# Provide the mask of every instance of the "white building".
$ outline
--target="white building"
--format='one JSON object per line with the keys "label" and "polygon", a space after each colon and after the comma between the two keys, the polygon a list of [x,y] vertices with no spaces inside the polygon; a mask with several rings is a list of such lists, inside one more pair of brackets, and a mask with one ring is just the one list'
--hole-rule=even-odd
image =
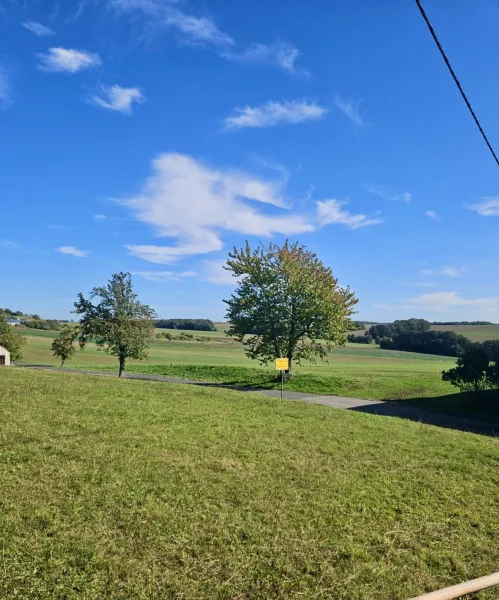
{"label": "white building", "polygon": [[10,366],[11,362],[10,357],[10,352],[5,349],[4,347],[0,346],[0,367],[3,366]]}
{"label": "white building", "polygon": [[21,321],[17,319],[7,319],[6,323],[12,326],[16,327],[21,325]]}

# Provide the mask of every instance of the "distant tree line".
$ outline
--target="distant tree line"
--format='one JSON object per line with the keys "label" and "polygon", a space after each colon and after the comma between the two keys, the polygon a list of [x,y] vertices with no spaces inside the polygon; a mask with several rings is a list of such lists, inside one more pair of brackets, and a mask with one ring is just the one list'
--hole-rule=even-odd
{"label": "distant tree line", "polygon": [[6,314],[9,318],[16,317],[20,317],[24,316],[23,312],[21,311],[14,311],[8,308],[0,308],[0,314],[5,316]]}
{"label": "distant tree line", "polygon": [[374,342],[373,338],[367,331],[364,335],[350,334],[347,335],[347,341],[350,343],[371,344]]}
{"label": "distant tree line", "polygon": [[21,320],[21,323],[25,326],[29,328],[41,330],[60,330],[60,322],[55,320],[30,319],[32,320]]}
{"label": "distant tree line", "polygon": [[360,321],[355,320],[351,321],[351,329],[354,330],[364,330],[369,325],[374,325],[378,322],[368,321]]}
{"label": "distant tree line", "polygon": [[160,319],[155,321],[155,327],[166,329],[177,329],[199,331],[217,331],[215,324],[210,319]]}
{"label": "distant tree line", "polygon": [[461,325],[465,326],[472,325],[470,326],[483,325],[494,325],[492,322],[488,321],[449,321],[447,322],[433,322],[430,324],[435,325],[446,325],[444,326],[453,325]]}

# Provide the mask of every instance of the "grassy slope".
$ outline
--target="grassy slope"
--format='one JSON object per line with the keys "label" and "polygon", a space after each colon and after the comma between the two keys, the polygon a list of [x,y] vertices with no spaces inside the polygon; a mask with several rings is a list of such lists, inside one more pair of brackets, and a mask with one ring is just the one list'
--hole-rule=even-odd
{"label": "grassy slope", "polygon": [[64,374],[0,369],[2,396],[0,451],[0,529],[2,533],[2,567],[0,571],[0,597],[45,600],[96,599],[260,599],[327,598],[385,600],[405,598],[496,570],[499,560],[498,487],[499,440],[407,422],[227,391]]}
{"label": "grassy slope", "polygon": [[[449,368],[454,364],[453,360],[429,355],[387,351],[375,347],[353,344],[345,348],[338,348],[325,363],[309,364],[296,368],[296,376],[293,381],[287,384],[287,389],[315,393],[334,394],[373,399],[404,399],[416,397],[430,397],[453,393],[453,387],[441,380],[440,375],[442,370]],[[275,386],[275,371],[269,368],[263,368],[246,357],[240,344],[229,340],[205,342],[179,342],[157,341],[152,346],[148,362],[129,362],[128,370],[133,371],[196,378],[203,380],[241,384]],[[117,368],[117,362],[115,358],[97,350],[90,344],[84,352],[77,351],[76,356],[66,365],[75,368]],[[58,361],[53,358],[50,351],[51,335],[28,336],[29,345],[24,349],[24,358],[26,362],[58,365]]]}

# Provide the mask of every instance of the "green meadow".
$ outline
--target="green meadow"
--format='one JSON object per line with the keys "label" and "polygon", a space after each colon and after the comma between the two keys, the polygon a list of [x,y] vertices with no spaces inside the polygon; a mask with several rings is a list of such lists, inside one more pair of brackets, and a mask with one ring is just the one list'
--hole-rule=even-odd
{"label": "green meadow", "polygon": [[0,449],[0,529],[2,533],[0,597],[28,600],[60,600],[269,599],[401,600],[497,570],[499,547],[497,476],[499,440],[415,423],[219,389],[12,368],[0,370],[2,397]]}
{"label": "green meadow", "polygon": [[[451,385],[441,381],[441,371],[453,366],[454,360],[439,356],[382,350],[374,346],[351,344],[344,348],[336,348],[326,362],[309,363],[295,367],[295,377],[286,384],[287,389],[313,393],[342,395],[370,399],[398,400],[424,397],[429,398],[454,393]],[[172,341],[157,339],[151,347],[148,361],[130,361],[127,365],[128,372],[150,373],[240,385],[275,387],[279,385],[276,379],[276,373],[271,366],[263,367],[245,356],[242,345],[224,335],[223,331],[216,332],[185,332],[208,341]],[[58,365],[58,361],[51,355],[50,346],[54,332],[29,332],[28,343],[24,350],[24,363]],[[110,370],[117,369],[117,360],[89,344],[84,351],[78,351],[73,359],[65,365],[71,368],[103,369]],[[182,332],[175,330],[167,330],[178,337]]]}

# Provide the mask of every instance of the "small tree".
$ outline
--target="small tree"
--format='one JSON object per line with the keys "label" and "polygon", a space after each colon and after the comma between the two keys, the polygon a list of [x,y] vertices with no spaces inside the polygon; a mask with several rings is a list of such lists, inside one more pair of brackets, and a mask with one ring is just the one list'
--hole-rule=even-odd
{"label": "small tree", "polygon": [[485,350],[481,348],[471,348],[463,353],[457,360],[456,367],[442,373],[442,379],[449,382],[453,385],[459,387],[461,392],[473,392],[478,395],[489,386],[493,377],[493,372],[490,365],[489,358]]}
{"label": "small tree", "polygon": [[18,332],[16,328],[7,323],[4,318],[0,318],[0,346],[2,346],[9,351],[12,360],[22,360],[22,347],[26,344],[26,340],[25,336]]}
{"label": "small tree", "polygon": [[225,268],[240,279],[238,287],[230,299],[224,302],[228,305],[227,318],[231,325],[226,334],[243,342],[248,356],[265,364],[279,357],[288,357],[290,373],[294,359],[299,363],[304,359],[324,358],[334,345],[346,343],[346,332],[351,329],[350,317],[357,301],[350,289],[340,287],[330,268],[326,267],[315,255],[297,243],[286,242],[282,247],[272,243],[267,247],[261,245],[253,251],[248,242],[242,250],[235,249],[230,254]]}
{"label": "small tree", "polygon": [[[83,349],[89,339],[93,339],[98,347],[119,358],[119,376],[124,375],[126,360],[130,358],[141,360],[147,358],[147,350],[154,337],[154,324],[153,320],[156,316],[152,308],[138,301],[137,296],[134,292],[130,273],[121,273],[113,274],[106,287],[94,287],[88,300],[80,293],[74,305],[76,314],[81,315],[78,337],[80,345]],[[95,298],[100,298],[100,302],[96,305],[90,301]]]}
{"label": "small tree", "polygon": [[78,335],[78,329],[64,324],[61,329],[58,337],[53,340],[51,347],[54,356],[61,359],[61,367],[63,367],[65,361],[70,359],[75,353],[75,348],[74,343]]}

